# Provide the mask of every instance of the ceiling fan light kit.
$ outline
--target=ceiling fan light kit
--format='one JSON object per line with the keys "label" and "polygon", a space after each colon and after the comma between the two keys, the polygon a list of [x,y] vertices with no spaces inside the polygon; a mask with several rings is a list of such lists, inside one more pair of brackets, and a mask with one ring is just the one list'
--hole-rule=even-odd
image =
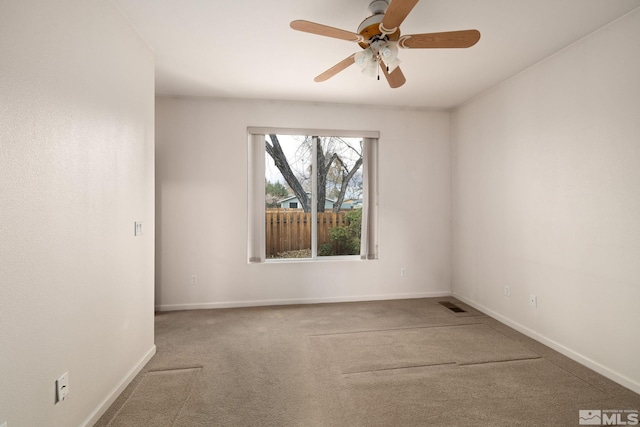
{"label": "ceiling fan light kit", "polygon": [[363,20],[359,26],[356,33],[308,21],[300,20],[292,21],[290,25],[295,30],[358,43],[363,50],[348,57],[316,77],[314,81],[319,82],[327,80],[354,63],[361,68],[363,74],[374,77],[378,76],[381,69],[391,88],[396,88],[401,86],[407,81],[399,67],[398,48],[412,49],[419,48],[467,48],[477,44],[481,34],[476,29],[458,31],[409,35],[400,35],[400,26],[419,0],[394,0],[390,3],[386,0],[374,0],[368,5],[372,15]]}
{"label": "ceiling fan light kit", "polygon": [[369,47],[355,54],[354,58],[356,65],[362,69],[362,73],[372,77],[379,76],[378,67],[383,63],[388,72],[393,72],[399,66],[400,62],[398,58],[398,43],[387,41],[383,39],[378,39],[370,43]]}

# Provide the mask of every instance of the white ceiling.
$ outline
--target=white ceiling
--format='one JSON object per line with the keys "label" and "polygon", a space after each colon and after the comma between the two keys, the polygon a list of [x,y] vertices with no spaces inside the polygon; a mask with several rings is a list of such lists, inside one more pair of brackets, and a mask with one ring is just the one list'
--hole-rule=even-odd
{"label": "white ceiling", "polygon": [[294,31],[289,26],[290,20],[303,19],[355,32],[361,21],[369,15],[368,0],[281,0],[270,2],[259,0],[114,0],[153,50],[156,58],[156,89],[158,94],[303,101],[433,108],[452,108],[567,46],[640,5],[640,0],[421,0],[401,26],[402,34],[409,34],[478,28],[482,35],[477,45],[468,49],[404,49],[400,51],[401,67],[408,82],[400,88],[391,90],[382,76],[380,81],[362,75],[358,66],[352,66],[323,83],[313,82],[314,77],[361,48],[355,43]]}

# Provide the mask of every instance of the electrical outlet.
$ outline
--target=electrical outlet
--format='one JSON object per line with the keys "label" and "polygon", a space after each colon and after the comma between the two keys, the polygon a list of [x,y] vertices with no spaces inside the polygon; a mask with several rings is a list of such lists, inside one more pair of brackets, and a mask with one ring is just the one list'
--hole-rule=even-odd
{"label": "electrical outlet", "polygon": [[402,277],[406,277],[407,275],[407,269],[403,267],[403,268],[400,269],[400,276]]}
{"label": "electrical outlet", "polygon": [[537,296],[532,294],[530,294],[529,299],[529,305],[532,307],[537,307]]}
{"label": "electrical outlet", "polygon": [[197,285],[198,282],[197,275],[192,275],[191,278],[191,285]]}
{"label": "electrical outlet", "polygon": [[504,285],[504,296],[509,297],[510,297],[510,286],[506,285],[505,287]]}
{"label": "electrical outlet", "polygon": [[69,386],[68,372],[66,372],[56,380],[56,403],[60,402],[64,400],[68,392]]}

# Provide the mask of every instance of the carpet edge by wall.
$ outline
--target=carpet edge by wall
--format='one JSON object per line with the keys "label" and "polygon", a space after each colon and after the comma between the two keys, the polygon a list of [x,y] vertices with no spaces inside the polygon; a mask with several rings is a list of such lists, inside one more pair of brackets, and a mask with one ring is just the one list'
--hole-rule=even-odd
{"label": "carpet edge by wall", "polygon": [[156,353],[156,345],[154,344],[144,356],[140,360],[138,363],[134,365],[120,381],[116,387],[111,391],[81,425],[83,427],[89,427],[94,425],[109,408],[125,389]]}
{"label": "carpet edge by wall", "polygon": [[622,386],[631,390],[636,393],[640,394],[640,384],[625,376],[604,366],[581,354],[557,342],[502,315],[455,292],[452,292],[452,296],[482,312],[525,335],[557,351],[567,357],[591,369]]}

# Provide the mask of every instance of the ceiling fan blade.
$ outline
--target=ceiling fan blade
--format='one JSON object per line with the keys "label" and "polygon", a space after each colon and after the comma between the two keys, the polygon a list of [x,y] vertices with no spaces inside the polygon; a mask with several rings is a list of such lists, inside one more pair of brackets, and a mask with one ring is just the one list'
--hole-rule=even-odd
{"label": "ceiling fan blade", "polygon": [[347,41],[360,42],[364,41],[363,37],[358,34],[348,31],[304,20],[295,20],[290,23],[291,28],[295,30],[319,35],[329,37],[345,40]]}
{"label": "ceiling fan blade", "polygon": [[394,33],[411,11],[418,2],[418,0],[392,0],[380,24],[380,30],[387,34]]}
{"label": "ceiling fan blade", "polygon": [[474,29],[468,30],[445,32],[408,35],[401,36],[397,44],[403,48],[467,48],[476,44],[480,38],[480,32]]}
{"label": "ceiling fan blade", "polygon": [[381,61],[380,66],[391,88],[397,88],[401,86],[406,82],[406,78],[399,67],[395,68],[393,72],[389,73],[387,71],[387,66]]}
{"label": "ceiling fan blade", "polygon": [[324,72],[317,76],[314,80],[316,82],[322,82],[327,80],[356,62],[354,58],[355,54],[353,54],[346,58]]}

